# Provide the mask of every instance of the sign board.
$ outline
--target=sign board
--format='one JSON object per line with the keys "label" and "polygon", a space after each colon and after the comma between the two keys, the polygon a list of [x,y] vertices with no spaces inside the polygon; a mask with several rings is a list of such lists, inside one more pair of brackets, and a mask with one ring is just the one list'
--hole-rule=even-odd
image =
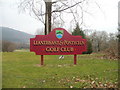
{"label": "sign board", "polygon": [[51,32],[47,35],[36,35],[36,37],[35,38],[31,38],[30,41],[30,50],[31,52],[35,52],[37,56],[38,55],[70,55],[83,54],[81,53],[86,51],[86,39],[83,39],[82,36],[74,36],[68,33],[65,29],[61,28],[56,28],[51,31],[53,32]]}

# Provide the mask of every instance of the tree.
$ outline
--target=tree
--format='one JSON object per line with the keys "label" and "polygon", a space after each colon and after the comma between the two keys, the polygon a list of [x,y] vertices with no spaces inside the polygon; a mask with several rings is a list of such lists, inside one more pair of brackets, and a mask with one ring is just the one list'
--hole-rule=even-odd
{"label": "tree", "polygon": [[85,54],[91,54],[93,52],[92,48],[92,44],[89,38],[87,38],[87,51],[82,53]]}
{"label": "tree", "polygon": [[91,54],[92,52],[92,44],[89,38],[86,38],[86,36],[83,31],[84,30],[80,29],[78,22],[76,26],[76,27],[72,33],[72,35],[77,36],[82,36],[82,38],[87,39],[87,51],[85,52],[82,53],[84,54]]}
{"label": "tree", "polygon": [[119,58],[118,53],[119,53],[118,48],[118,39],[117,34],[113,33],[109,33],[109,35],[107,32],[103,31],[96,31],[92,32],[89,36],[90,41],[92,41],[92,43],[93,52],[101,52],[105,54],[104,58],[112,59],[116,59],[118,56]]}
{"label": "tree", "polygon": [[116,34],[110,33],[109,35],[108,48],[106,49],[107,55],[108,55],[112,58],[114,58],[118,57],[119,59],[118,55],[118,51],[119,53],[118,48],[118,39]]}
{"label": "tree", "polygon": [[92,32],[89,36],[89,37],[92,42],[93,51],[95,52],[99,52],[105,50],[108,46],[108,34],[104,31],[96,31]]}
{"label": "tree", "polygon": [[[45,0],[25,0],[20,0],[20,3],[18,7],[21,9],[19,10],[25,11],[30,13],[30,15],[34,17],[40,21],[45,25],[45,35],[47,30],[46,26],[47,27],[51,28],[50,26],[52,22],[52,24],[54,28],[56,24],[55,22],[59,21],[59,25],[61,23],[63,26],[65,23],[64,16],[68,15],[68,13],[71,19],[70,22],[71,23],[75,25],[78,22],[81,26],[84,22],[83,19],[84,13],[86,13],[90,15],[92,14],[87,11],[87,8],[84,8],[84,6],[88,6],[88,4],[90,0],[63,0],[65,1],[61,0],[46,0],[47,1],[54,1],[52,2],[45,2]],[[46,25],[47,20],[49,21],[49,25]],[[98,2],[95,2],[96,6],[101,7],[96,3]],[[47,16],[48,14],[48,18]],[[52,15],[52,19],[51,17]]]}
{"label": "tree", "polygon": [[81,37],[85,39],[86,38],[84,33],[81,28],[80,29],[78,22],[76,25],[76,28],[73,30],[72,35],[77,36],[83,36]]}
{"label": "tree", "polygon": [[8,41],[4,41],[3,39],[2,44],[2,51],[5,52],[13,52],[16,48],[16,44],[12,42]]}
{"label": "tree", "polygon": [[118,59],[120,59],[120,24],[117,25],[119,25],[117,38],[118,38]]}

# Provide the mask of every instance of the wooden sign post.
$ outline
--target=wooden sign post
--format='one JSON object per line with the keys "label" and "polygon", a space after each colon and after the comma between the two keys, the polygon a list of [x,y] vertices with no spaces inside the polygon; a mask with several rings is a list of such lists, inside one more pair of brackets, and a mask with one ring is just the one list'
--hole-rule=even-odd
{"label": "wooden sign post", "polygon": [[43,65],[44,61],[43,63],[44,59],[42,54],[41,57],[41,65]]}
{"label": "wooden sign post", "polygon": [[74,58],[74,64],[78,63],[77,62],[77,55],[75,53]]}
{"label": "wooden sign post", "polygon": [[82,36],[74,36],[68,33],[65,29],[61,28],[56,28],[51,31],[53,32],[51,32],[47,35],[36,35],[36,37],[35,38],[31,38],[30,41],[30,50],[31,52],[35,52],[37,56],[38,55],[41,55],[41,65],[43,65],[44,60],[42,59],[44,59],[43,55],[74,55],[74,64],[77,64],[77,54],[82,54],[82,52],[85,52],[87,47],[86,46],[86,39],[83,39]]}

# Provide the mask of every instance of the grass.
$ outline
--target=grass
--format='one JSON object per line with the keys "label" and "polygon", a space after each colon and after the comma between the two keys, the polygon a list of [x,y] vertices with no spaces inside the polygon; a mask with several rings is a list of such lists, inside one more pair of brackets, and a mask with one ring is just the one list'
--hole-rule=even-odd
{"label": "grass", "polygon": [[102,54],[82,55],[78,55],[77,60],[77,65],[74,65],[73,62],[73,56],[71,55],[66,55],[63,61],[58,59],[59,55],[48,55],[44,56],[44,65],[42,66],[36,65],[40,63],[40,56],[30,52],[11,52],[9,53],[3,53],[3,61],[2,65],[3,71],[3,76],[2,80],[3,88],[94,88],[104,88],[109,87],[115,88],[117,87],[118,75],[118,62],[113,60],[108,60],[97,58],[103,55]]}

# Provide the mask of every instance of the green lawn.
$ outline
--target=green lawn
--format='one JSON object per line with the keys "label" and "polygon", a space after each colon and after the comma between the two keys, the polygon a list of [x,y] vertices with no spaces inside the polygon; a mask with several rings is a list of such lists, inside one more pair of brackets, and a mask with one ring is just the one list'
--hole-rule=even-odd
{"label": "green lawn", "polygon": [[4,53],[3,54],[3,61],[2,65],[3,71],[3,76],[2,80],[3,88],[90,88],[95,87],[102,88],[109,87],[113,87],[113,88],[117,87],[118,77],[118,62],[113,60],[106,60],[98,58],[103,54],[82,55],[79,55],[77,58],[77,65],[74,65],[73,62],[73,56],[71,55],[66,55],[64,59],[65,60],[59,60],[57,55],[48,55],[44,56],[44,65],[42,66],[36,65],[40,63],[40,56],[30,52],[14,52],[6,53],[8,52]]}

